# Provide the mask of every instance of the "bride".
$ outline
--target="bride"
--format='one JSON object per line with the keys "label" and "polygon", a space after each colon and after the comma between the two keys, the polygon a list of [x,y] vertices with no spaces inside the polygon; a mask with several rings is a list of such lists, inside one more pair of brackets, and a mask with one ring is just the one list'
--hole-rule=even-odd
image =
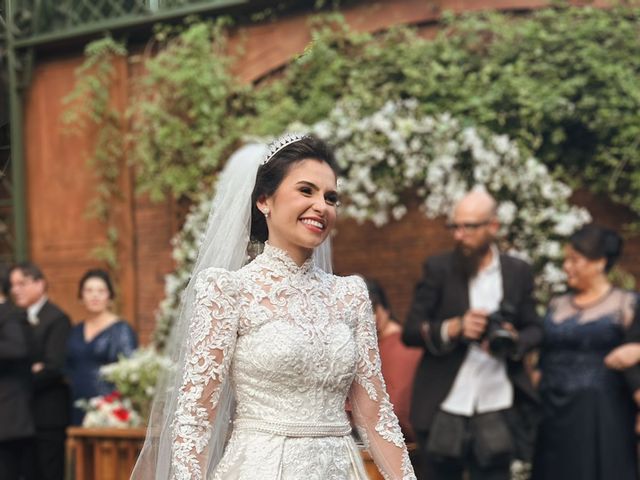
{"label": "bride", "polygon": [[[222,480],[240,479],[255,480],[363,480],[367,478],[344,406],[348,397],[357,430],[385,479],[415,479],[400,428],[387,395],[380,368],[374,319],[364,280],[358,277],[339,277],[331,274],[329,236],[336,222],[338,202],[335,158],[325,143],[313,136],[288,134],[267,148],[251,144],[234,153],[220,178],[214,203],[191,281],[185,292],[181,314],[173,330],[170,351],[177,364],[158,388],[144,447],[131,479]],[[264,243],[264,251],[247,264],[249,241]]]}

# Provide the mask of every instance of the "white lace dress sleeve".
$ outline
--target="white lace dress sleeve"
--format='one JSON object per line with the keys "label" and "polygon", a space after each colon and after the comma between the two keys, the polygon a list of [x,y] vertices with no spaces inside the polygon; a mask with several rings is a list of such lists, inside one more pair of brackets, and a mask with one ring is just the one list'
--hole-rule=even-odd
{"label": "white lace dress sleeve", "polygon": [[172,459],[173,478],[177,480],[202,480],[206,477],[207,463],[206,450],[215,416],[222,384],[227,377],[237,338],[238,310],[234,300],[234,284],[230,272],[221,269],[209,268],[198,275],[195,285],[195,303],[189,332],[183,379],[178,395],[175,417],[172,426],[172,438],[173,442]]}
{"label": "white lace dress sleeve", "polygon": [[381,364],[378,347],[374,316],[364,281],[358,277],[352,277],[354,284],[353,288],[355,297],[353,303],[357,311],[356,343],[357,353],[357,367],[356,376],[350,390],[349,396],[357,429],[379,470],[386,480],[416,480],[401,430],[389,398],[381,371]]}

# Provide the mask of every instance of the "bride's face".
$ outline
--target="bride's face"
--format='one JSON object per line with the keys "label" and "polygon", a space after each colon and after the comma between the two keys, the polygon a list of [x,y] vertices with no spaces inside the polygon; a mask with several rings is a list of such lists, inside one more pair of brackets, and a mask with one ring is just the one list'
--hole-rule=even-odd
{"label": "bride's face", "polygon": [[287,174],[273,195],[258,201],[258,208],[263,212],[268,209],[267,225],[269,232],[268,240],[271,245],[284,249],[293,254],[297,251],[307,258],[327,237],[335,225],[338,196],[336,189],[336,176],[328,164],[319,160],[306,159],[291,166]]}

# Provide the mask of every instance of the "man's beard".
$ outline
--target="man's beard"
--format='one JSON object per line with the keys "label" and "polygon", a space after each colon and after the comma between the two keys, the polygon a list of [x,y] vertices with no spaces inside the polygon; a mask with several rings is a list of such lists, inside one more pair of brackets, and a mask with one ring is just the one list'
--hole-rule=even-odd
{"label": "man's beard", "polygon": [[481,262],[489,250],[492,242],[489,240],[475,248],[464,247],[461,243],[457,243],[454,250],[454,257],[457,264],[464,273],[466,278],[472,278],[476,276],[479,271]]}

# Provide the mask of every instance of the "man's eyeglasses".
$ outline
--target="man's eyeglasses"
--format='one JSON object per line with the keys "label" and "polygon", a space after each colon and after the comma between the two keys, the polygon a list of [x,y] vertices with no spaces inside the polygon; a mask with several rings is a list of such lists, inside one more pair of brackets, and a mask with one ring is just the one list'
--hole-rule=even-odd
{"label": "man's eyeglasses", "polygon": [[466,222],[458,223],[450,222],[445,225],[447,229],[453,232],[460,230],[464,232],[471,231],[475,231],[480,228],[489,224],[491,220],[487,220],[479,222]]}

